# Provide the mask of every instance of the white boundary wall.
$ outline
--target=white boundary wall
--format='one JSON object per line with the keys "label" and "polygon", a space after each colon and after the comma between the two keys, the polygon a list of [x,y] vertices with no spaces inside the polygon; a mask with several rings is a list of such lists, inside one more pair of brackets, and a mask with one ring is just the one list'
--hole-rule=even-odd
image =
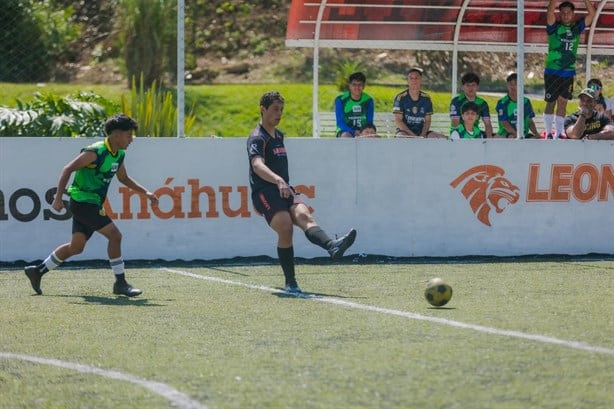
{"label": "white boundary wall", "polygon": [[[383,254],[393,256],[430,256],[563,254],[614,253],[614,141],[475,140],[453,141],[444,140],[370,139],[347,140],[298,138],[286,140],[291,168],[291,184],[307,189],[307,203],[315,209],[315,217],[329,234],[343,234],[351,227],[358,228],[358,238],[349,253]],[[148,204],[142,209],[139,197],[129,198],[116,179],[110,187],[109,202],[123,236],[124,259],[204,260],[242,256],[276,255],[276,235],[254,211],[249,198],[248,165],[244,138],[214,139],[137,139],[128,149],[126,163],[129,174],[162,197],[156,210]],[[71,220],[56,220],[58,215],[51,207],[48,191],[55,187],[61,168],[93,139],[25,138],[0,138],[0,262],[42,259],[58,245],[70,239]],[[295,231],[295,254],[299,257],[327,256],[324,251],[308,242],[300,230]],[[74,259],[106,259],[106,241],[96,233],[84,253]],[[472,173],[453,187],[451,183],[465,172]],[[474,200],[476,215],[472,210],[469,199]],[[464,187],[469,198],[462,194]]]}

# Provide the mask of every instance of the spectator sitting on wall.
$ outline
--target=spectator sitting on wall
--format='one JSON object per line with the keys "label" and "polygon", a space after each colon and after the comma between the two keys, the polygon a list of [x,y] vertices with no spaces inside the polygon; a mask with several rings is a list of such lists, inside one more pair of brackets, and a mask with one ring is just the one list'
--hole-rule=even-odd
{"label": "spectator sitting on wall", "polygon": [[355,137],[358,130],[362,129],[368,124],[374,124],[374,102],[371,96],[363,91],[366,84],[366,76],[361,72],[355,72],[349,76],[349,90],[335,98],[335,110],[337,129],[337,137]]}
{"label": "spectator sitting on wall", "polygon": [[566,117],[565,122],[565,126],[567,137],[571,139],[601,139],[614,140],[614,122],[606,116],[604,112],[599,112],[595,109],[596,101],[596,92],[592,89],[586,88],[579,94],[579,103],[580,107],[578,111],[573,114]]}
{"label": "spectator sitting on wall", "polygon": [[467,139],[484,138],[484,134],[480,129],[477,124],[479,116],[479,108],[478,104],[472,101],[466,101],[461,108],[462,116],[463,121],[456,128],[451,131],[450,140]]}
{"label": "spectator sitting on wall", "polygon": [[[461,113],[462,106],[468,101],[476,103],[478,107],[478,116],[475,126],[479,125],[479,118],[481,117],[484,122],[485,132],[486,137],[490,138],[493,137],[493,128],[490,119],[490,113],[488,103],[482,98],[476,95],[479,88],[480,79],[478,75],[474,73],[466,73],[461,77],[462,88],[462,92],[452,99],[450,106],[451,132],[461,124],[462,124],[463,120]],[[467,127],[470,129],[473,127]]]}
{"label": "spectator sitting on wall", "polygon": [[[506,79],[508,93],[497,102],[496,110],[498,115],[499,128],[496,136],[508,138],[517,138],[517,132],[517,73],[512,73]],[[534,120],[535,114],[530,100],[524,96],[524,138],[535,138],[538,134]]]}
{"label": "spectator sitting on wall", "polygon": [[612,112],[614,109],[614,97],[612,100],[608,100],[602,93],[603,86],[602,81],[596,78],[591,78],[587,84],[587,88],[593,89],[595,92],[596,101],[595,108],[598,112],[604,112],[609,119],[612,119]]}
{"label": "spectator sitting on wall", "polygon": [[409,68],[407,75],[408,88],[395,96],[393,103],[393,112],[397,126],[396,135],[397,138],[409,138],[418,137],[443,138],[446,136],[430,130],[431,119],[433,112],[433,105],[430,96],[421,90],[423,70],[419,68]]}

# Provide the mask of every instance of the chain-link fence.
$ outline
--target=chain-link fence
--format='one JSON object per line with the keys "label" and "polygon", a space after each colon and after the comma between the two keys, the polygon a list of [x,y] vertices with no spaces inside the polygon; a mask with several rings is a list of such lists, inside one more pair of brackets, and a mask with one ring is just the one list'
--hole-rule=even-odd
{"label": "chain-link fence", "polygon": [[[205,82],[212,75],[198,58],[206,54],[218,57],[239,58],[264,53],[273,46],[278,46],[285,32],[285,16],[289,2],[281,0],[264,0],[255,2],[233,1],[218,2],[207,0],[3,0],[0,10],[0,82],[117,82],[118,78],[124,78],[129,85],[131,77],[143,74],[146,85],[156,80],[173,84],[176,77],[177,23],[177,6],[184,5],[185,68]],[[280,10],[278,21],[264,33],[261,28],[265,17],[254,11],[264,8]]]}

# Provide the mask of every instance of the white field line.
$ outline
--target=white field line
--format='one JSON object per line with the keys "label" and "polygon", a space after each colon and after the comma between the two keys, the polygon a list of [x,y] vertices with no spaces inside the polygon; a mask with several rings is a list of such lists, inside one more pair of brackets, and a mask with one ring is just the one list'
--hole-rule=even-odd
{"label": "white field line", "polygon": [[[428,316],[421,314],[391,309],[351,302],[335,298],[303,294],[296,297],[345,307],[417,320],[426,321],[458,328],[467,329],[485,333],[552,344],[574,349],[582,350],[595,353],[614,355],[614,349],[599,346],[595,346],[582,342],[565,340],[547,336],[534,334],[529,334],[517,331],[505,330],[441,318]],[[286,293],[282,290],[258,285],[249,284],[215,277],[201,275],[179,270],[166,268],[161,268],[161,270],[176,274],[208,281],[240,286],[268,292],[279,293]]]}
{"label": "white field line", "polygon": [[39,364],[49,365],[104,377],[132,383],[144,387],[152,392],[169,400],[173,406],[182,409],[207,409],[205,406],[190,398],[186,395],[165,384],[148,380],[131,375],[118,372],[80,364],[53,359],[42,358],[28,355],[0,352],[0,358],[15,359],[26,361]]}

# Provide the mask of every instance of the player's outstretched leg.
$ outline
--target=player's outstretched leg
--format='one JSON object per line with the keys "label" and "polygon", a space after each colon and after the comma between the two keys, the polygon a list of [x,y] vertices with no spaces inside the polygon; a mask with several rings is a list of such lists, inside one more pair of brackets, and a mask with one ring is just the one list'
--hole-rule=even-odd
{"label": "player's outstretched leg", "polygon": [[331,241],[328,252],[333,260],[336,260],[342,257],[345,251],[354,243],[357,233],[356,229],[351,229],[348,233],[340,238]]}

